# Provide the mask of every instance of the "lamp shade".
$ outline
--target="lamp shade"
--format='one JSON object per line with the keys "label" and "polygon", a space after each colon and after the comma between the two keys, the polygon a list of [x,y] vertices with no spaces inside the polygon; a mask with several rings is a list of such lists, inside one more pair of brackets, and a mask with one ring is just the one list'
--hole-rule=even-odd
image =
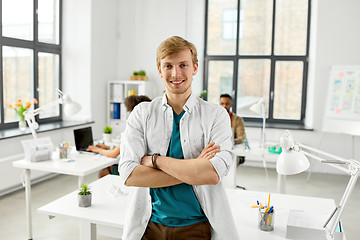
{"label": "lamp shade", "polygon": [[80,104],[79,104],[75,102],[70,102],[63,104],[64,115],[66,116],[70,116],[80,111],[81,107]]}
{"label": "lamp shade", "polygon": [[297,151],[290,150],[292,151],[290,151],[286,150],[288,151],[283,151],[280,155],[277,161],[276,168],[277,173],[281,174],[282,175],[292,175],[300,173],[308,169],[310,165],[310,164],[304,153]]}
{"label": "lamp shade", "polygon": [[64,94],[59,90],[61,92],[62,98],[62,102],[59,102],[63,104],[63,108],[64,114],[65,116],[69,116],[73,115],[81,110],[81,105],[79,103],[72,101],[71,97],[67,94]]}
{"label": "lamp shade", "polygon": [[254,104],[250,107],[250,110],[260,115],[262,115],[263,109],[264,99],[262,98],[260,98],[258,102]]}

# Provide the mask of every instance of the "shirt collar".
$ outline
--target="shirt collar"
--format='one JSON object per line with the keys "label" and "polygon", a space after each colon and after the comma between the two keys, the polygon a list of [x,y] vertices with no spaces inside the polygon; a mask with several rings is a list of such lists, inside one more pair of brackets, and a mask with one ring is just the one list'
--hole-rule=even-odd
{"label": "shirt collar", "polygon": [[[197,100],[196,96],[192,93],[191,94],[183,107],[184,110],[190,113],[191,113],[193,109],[196,104],[196,100]],[[168,103],[167,101],[166,92],[163,94],[162,101],[163,108],[164,112],[168,107],[171,107]]]}

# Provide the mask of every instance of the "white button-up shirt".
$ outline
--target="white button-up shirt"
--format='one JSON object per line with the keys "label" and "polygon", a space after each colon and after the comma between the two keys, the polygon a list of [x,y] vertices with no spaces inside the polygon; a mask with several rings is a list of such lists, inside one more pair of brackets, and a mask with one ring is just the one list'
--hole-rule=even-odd
{"label": "white button-up shirt", "polygon": [[[234,161],[232,150],[232,133],[229,116],[225,109],[219,105],[206,102],[192,94],[187,101],[183,108],[185,112],[180,122],[180,135],[182,148],[185,159],[193,159],[198,157],[205,146],[212,142],[220,146],[220,151],[210,160],[220,179],[220,183],[216,185],[193,185],[194,192],[211,226],[212,234],[212,240],[234,240],[239,239],[225,191],[221,183],[222,178],[227,174]],[[173,121],[173,109],[168,105],[165,93],[164,96],[156,98],[151,102],[144,102],[135,107],[127,120],[125,132],[121,145],[119,168],[119,173],[124,183],[135,167],[139,165],[143,156],[155,153],[166,156],[171,137]],[[131,199],[126,217],[122,240],[136,240],[141,239],[145,231],[152,212],[151,200],[149,188],[136,187],[131,190]]]}

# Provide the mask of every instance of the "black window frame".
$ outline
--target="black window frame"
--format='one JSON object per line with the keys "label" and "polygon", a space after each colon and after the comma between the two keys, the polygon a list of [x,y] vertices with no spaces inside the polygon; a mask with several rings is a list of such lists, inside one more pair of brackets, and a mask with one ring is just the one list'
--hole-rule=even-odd
{"label": "black window frame", "polygon": [[[308,0],[307,32],[306,45],[306,55],[275,55],[274,50],[275,26],[276,0],[273,0],[273,8],[271,50],[270,55],[240,55],[239,52],[240,18],[241,9],[240,0],[237,0],[237,22],[236,45],[236,51],[235,55],[207,55],[208,44],[207,40],[208,34],[208,20],[209,0],[205,0],[205,24],[204,57],[204,72],[203,85],[205,90],[208,90],[208,83],[209,63],[212,61],[233,61],[233,90],[231,94],[233,98],[233,105],[232,109],[236,114],[237,104],[238,69],[240,59],[267,59],[271,61],[270,78],[270,86],[268,100],[269,98],[268,115],[266,121],[267,125],[279,124],[294,125],[303,127],[305,120],[307,88],[309,57],[310,39],[311,15],[311,0]],[[304,66],[303,71],[302,94],[300,119],[297,120],[273,118],[275,82],[275,63],[278,61],[298,61],[303,62]],[[245,122],[259,123],[259,118],[244,117]],[[204,97],[207,101],[207,96]]]}
{"label": "black window frame", "polygon": [[[38,6],[38,0],[33,0],[33,40],[26,40],[8,37],[3,37],[2,32],[2,0],[0,0],[0,73],[0,86],[1,90],[0,101],[0,111],[1,115],[0,122],[0,129],[7,129],[16,128],[19,124],[16,122],[5,123],[4,114],[4,97],[3,90],[4,92],[3,79],[3,71],[2,50],[3,46],[12,47],[24,48],[33,50],[33,94],[34,98],[39,99],[39,96],[37,91],[39,79],[38,68],[38,53],[40,52],[53,54],[57,54],[59,57],[59,89],[62,89],[62,0],[58,0],[59,2],[59,44],[53,44],[41,42],[38,41],[38,16],[37,12]],[[59,105],[59,116],[41,119],[39,115],[35,116],[36,122],[41,123],[45,123],[58,122],[62,121],[62,110]],[[38,104],[34,104],[34,110],[40,106]]]}

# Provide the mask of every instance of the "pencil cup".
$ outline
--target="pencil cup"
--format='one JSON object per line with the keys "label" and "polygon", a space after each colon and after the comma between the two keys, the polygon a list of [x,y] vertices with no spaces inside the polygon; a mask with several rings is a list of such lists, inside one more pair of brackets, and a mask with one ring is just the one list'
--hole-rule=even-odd
{"label": "pencil cup", "polygon": [[274,228],[274,220],[275,212],[273,211],[270,213],[265,213],[265,209],[267,208],[261,208],[263,209],[259,209],[258,222],[258,227],[263,231],[272,231]]}
{"label": "pencil cup", "polygon": [[64,146],[60,146],[59,150],[60,148],[59,155],[60,159],[63,159],[68,158],[68,148],[67,148]]}

